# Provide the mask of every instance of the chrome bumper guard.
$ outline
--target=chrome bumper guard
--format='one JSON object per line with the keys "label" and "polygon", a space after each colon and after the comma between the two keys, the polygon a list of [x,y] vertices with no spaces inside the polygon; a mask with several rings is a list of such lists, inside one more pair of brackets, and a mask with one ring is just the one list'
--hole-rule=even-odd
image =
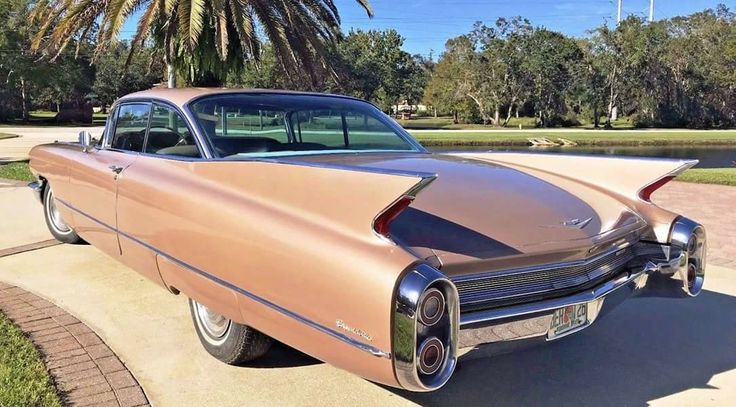
{"label": "chrome bumper guard", "polygon": [[[670,245],[648,244],[663,253],[663,259],[658,259],[650,253],[647,257],[641,258],[625,272],[591,289],[564,297],[507,307],[465,313],[461,313],[458,340],[460,348],[476,347],[476,345],[521,342],[546,341],[560,338],[587,328],[600,317],[628,298],[634,296],[687,298],[697,296],[702,289],[704,279],[705,259],[705,233],[702,226],[685,218],[681,218],[674,224]],[[587,304],[587,323],[558,335],[550,335],[553,316],[556,310],[580,304]]]}
{"label": "chrome bumper guard", "polygon": [[42,200],[44,185],[42,181],[41,180],[37,180],[28,184],[27,186],[33,190],[35,197],[40,201],[38,202],[42,202]]}

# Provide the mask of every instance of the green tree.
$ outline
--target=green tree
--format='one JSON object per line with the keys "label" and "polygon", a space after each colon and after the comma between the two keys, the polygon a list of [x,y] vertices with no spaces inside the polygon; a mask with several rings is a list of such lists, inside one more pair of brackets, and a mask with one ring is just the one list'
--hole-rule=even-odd
{"label": "green tree", "polygon": [[582,57],[578,63],[571,65],[571,71],[572,79],[567,94],[567,103],[575,115],[582,115],[590,120],[595,128],[600,127],[600,117],[605,111],[605,105],[607,100],[605,76],[599,60],[593,51],[593,43],[587,39],[582,39],[578,41],[578,45],[581,49]]}
{"label": "green tree", "polygon": [[31,48],[31,38],[34,34],[33,27],[27,23],[29,12],[29,0],[11,0],[0,3],[0,65],[0,120],[8,120],[20,117],[24,120],[28,120],[30,110],[35,107],[57,109],[63,105],[80,106],[84,103],[90,91],[95,71],[89,64],[88,50],[85,44],[79,44],[78,58],[71,52],[61,52],[55,62],[39,61],[37,55],[33,55]]}
{"label": "green tree", "polygon": [[537,29],[529,36],[527,51],[528,55],[521,65],[521,69],[526,72],[530,79],[531,95],[539,125],[543,127],[558,124],[567,112],[566,99],[574,73],[575,66],[582,60],[582,53],[575,41],[559,33],[544,29]]}
{"label": "green tree", "polygon": [[30,109],[31,78],[38,77],[43,74],[43,66],[35,63],[34,58],[30,50],[29,29],[23,22],[27,14],[26,1],[22,0],[9,0],[0,3],[0,56],[0,115],[0,120],[7,120],[19,116],[27,121]]}
{"label": "green tree", "polygon": [[113,45],[112,47],[95,62],[96,74],[92,91],[104,110],[118,98],[132,92],[148,89],[161,82],[164,76],[163,60],[155,57],[155,51],[149,47],[136,52],[126,66],[126,57],[130,55],[129,44],[122,42]]}

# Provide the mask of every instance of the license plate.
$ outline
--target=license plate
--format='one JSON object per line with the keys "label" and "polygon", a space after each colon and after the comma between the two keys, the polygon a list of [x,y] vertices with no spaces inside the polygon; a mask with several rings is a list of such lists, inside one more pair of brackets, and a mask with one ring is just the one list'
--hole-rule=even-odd
{"label": "license plate", "polygon": [[585,326],[588,322],[588,303],[573,305],[558,309],[554,312],[547,338],[552,339],[582,326]]}

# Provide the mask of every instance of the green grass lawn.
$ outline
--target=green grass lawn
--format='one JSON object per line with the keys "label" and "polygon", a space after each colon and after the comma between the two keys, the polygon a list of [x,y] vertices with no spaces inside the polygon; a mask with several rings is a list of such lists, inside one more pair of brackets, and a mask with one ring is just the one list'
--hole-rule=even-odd
{"label": "green grass lawn", "polygon": [[495,146],[528,145],[528,138],[535,137],[545,137],[553,141],[559,138],[569,139],[581,145],[717,145],[736,144],[736,130],[712,130],[708,131],[668,130],[586,130],[572,129],[568,131],[513,130],[498,130],[479,132],[461,132],[441,131],[429,132],[418,130],[410,130],[411,134],[426,146],[455,146],[482,145]]}
{"label": "green grass lawn", "polygon": [[33,181],[34,179],[29,167],[28,163],[24,162],[13,162],[15,163],[4,164],[0,164],[0,178],[22,181]]}
{"label": "green grass lawn", "polygon": [[676,179],[679,181],[697,183],[714,184],[736,186],[736,168],[696,169],[690,169]]}
{"label": "green grass lawn", "polygon": [[[477,124],[454,124],[451,117],[415,117],[409,120],[396,120],[403,126],[408,129],[416,130],[429,129],[471,129],[482,130],[496,129],[500,131],[518,129],[520,125],[525,129],[532,129],[536,127],[538,120],[534,117],[512,117],[505,128],[497,128],[489,125]],[[623,117],[611,124],[616,129],[632,129],[633,127],[629,118]],[[571,128],[573,129],[584,129],[593,127],[592,123],[583,123],[579,126]]]}
{"label": "green grass lawn", "polygon": [[38,352],[31,342],[4,315],[0,313],[0,406],[61,406],[62,404]]}

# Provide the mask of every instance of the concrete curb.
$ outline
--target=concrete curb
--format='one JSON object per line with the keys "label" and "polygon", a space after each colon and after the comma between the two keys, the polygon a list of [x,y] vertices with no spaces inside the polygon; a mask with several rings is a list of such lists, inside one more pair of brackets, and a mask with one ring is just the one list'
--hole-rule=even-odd
{"label": "concrete curb", "polygon": [[0,310],[29,337],[40,353],[65,405],[74,406],[83,406],[87,405],[128,407],[141,406],[149,406],[149,401],[138,382],[111,349],[86,325],[56,305],[34,294],[17,287],[0,282]]}

